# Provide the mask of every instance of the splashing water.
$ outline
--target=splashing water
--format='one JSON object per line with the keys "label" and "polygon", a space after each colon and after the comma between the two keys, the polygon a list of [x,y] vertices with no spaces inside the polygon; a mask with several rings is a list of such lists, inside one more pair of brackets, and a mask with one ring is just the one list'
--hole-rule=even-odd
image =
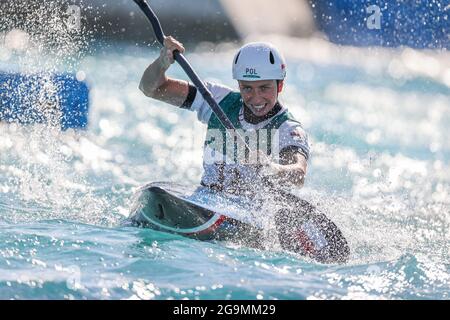
{"label": "splashing water", "polygon": [[89,43],[93,41],[93,30],[87,30],[84,15],[81,14],[82,8],[86,8],[82,0],[77,2],[80,5],[73,5],[73,2],[66,0],[53,0],[45,3],[45,4],[33,1],[11,2],[1,2],[0,7],[0,39],[2,44],[0,61],[6,65],[10,66],[10,59],[17,58],[17,65],[21,72],[40,72],[44,71],[55,72],[63,64],[66,71],[76,70],[79,59],[89,50]]}
{"label": "splashing water", "polygon": [[[275,250],[257,250],[229,243],[201,242],[151,230],[120,226],[121,222],[129,213],[130,202],[135,189],[148,181],[165,180],[189,184],[198,183],[201,173],[202,146],[205,130],[193,114],[144,97],[137,88],[142,71],[157,56],[157,50],[115,44],[111,50],[92,53],[73,61],[65,57],[81,50],[86,40],[67,39],[67,43],[80,44],[72,51],[58,51],[61,57],[49,56],[32,46],[20,52],[4,43],[1,49],[3,71],[26,66],[25,59],[40,57],[36,69],[55,71],[57,67],[85,75],[91,87],[90,129],[80,132],[62,131],[50,125],[19,126],[0,122],[0,298],[7,298],[194,299],[415,299],[419,298],[448,299],[450,276],[449,253],[450,196],[449,92],[448,53],[402,49],[362,49],[336,47],[318,40],[298,40],[278,37],[270,39],[288,54],[288,78],[281,100],[303,124],[310,135],[313,150],[306,186],[297,193],[320,208],[343,230],[352,250],[350,261],[344,265],[322,265],[303,258]],[[204,79],[235,87],[228,67],[224,68],[223,61],[231,61],[236,46],[224,43],[219,45],[203,44],[188,52],[188,58]],[[185,79],[181,70],[175,66],[169,74]],[[53,45],[65,45],[59,33]],[[39,45],[52,42],[43,38],[36,41]]]}

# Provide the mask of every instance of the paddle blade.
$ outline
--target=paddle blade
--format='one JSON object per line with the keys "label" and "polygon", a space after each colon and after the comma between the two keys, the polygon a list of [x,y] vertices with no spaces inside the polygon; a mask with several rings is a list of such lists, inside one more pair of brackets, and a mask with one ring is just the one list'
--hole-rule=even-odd
{"label": "paddle blade", "polygon": [[281,210],[277,213],[275,221],[279,239],[281,246],[286,250],[310,257],[315,260],[322,263],[345,263],[348,259],[350,251],[348,244],[338,227],[322,213],[305,201],[301,200],[293,209],[285,209]]}

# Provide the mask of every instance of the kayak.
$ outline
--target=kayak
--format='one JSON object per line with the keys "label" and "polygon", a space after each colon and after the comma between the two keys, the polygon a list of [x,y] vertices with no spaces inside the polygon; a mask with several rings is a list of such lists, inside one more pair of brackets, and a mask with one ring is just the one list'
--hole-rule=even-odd
{"label": "kayak", "polygon": [[274,201],[247,195],[237,195],[218,191],[202,186],[190,186],[166,182],[152,182],[140,188],[135,194],[130,215],[131,222],[135,225],[165,232],[173,233],[200,240],[231,241],[257,248],[265,248],[267,243],[274,241],[269,238],[274,236],[281,246],[285,250],[306,256],[323,263],[344,263],[348,258],[350,252],[348,244],[338,227],[322,213],[309,203],[293,195],[276,196]]}

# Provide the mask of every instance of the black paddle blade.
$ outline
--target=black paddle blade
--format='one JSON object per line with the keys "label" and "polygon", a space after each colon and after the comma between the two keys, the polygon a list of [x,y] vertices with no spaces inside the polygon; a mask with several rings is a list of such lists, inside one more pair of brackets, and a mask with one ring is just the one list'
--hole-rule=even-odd
{"label": "black paddle blade", "polygon": [[280,243],[285,250],[301,254],[309,257],[321,263],[344,263],[349,259],[350,249],[346,240],[337,226],[322,213],[306,201],[300,199],[296,199],[295,203],[292,204],[289,209],[283,209],[278,212],[275,218],[276,227]]}

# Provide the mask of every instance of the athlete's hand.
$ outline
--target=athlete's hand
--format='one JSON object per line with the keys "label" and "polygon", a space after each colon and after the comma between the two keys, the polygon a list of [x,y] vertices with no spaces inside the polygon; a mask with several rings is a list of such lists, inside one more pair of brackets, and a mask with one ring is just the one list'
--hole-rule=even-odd
{"label": "athlete's hand", "polygon": [[160,55],[160,60],[164,69],[168,69],[174,62],[173,50],[177,50],[181,53],[184,53],[185,51],[184,45],[171,36],[166,36],[164,39],[164,46],[161,50]]}
{"label": "athlete's hand", "polygon": [[260,150],[256,151],[257,160],[257,164],[259,173],[263,176],[272,176],[277,174],[276,170],[274,170],[274,164],[271,160],[270,157]]}

